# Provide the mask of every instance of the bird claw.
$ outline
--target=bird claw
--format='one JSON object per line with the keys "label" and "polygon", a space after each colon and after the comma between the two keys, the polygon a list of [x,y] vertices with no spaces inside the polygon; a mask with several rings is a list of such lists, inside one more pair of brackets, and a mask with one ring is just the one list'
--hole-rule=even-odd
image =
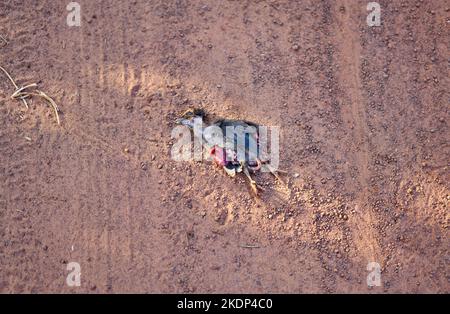
{"label": "bird claw", "polygon": [[227,167],[223,167],[225,171],[230,177],[234,178],[236,174],[236,170],[234,169],[228,169]]}
{"label": "bird claw", "polygon": [[258,197],[258,193],[260,188],[255,181],[251,182],[250,181],[250,186],[256,197],[257,195]]}
{"label": "bird claw", "polygon": [[274,177],[282,183],[286,185],[286,184],[282,178],[278,175],[278,173],[283,174],[287,174],[287,172],[285,171],[279,170],[274,168],[267,164],[265,165],[264,165]]}

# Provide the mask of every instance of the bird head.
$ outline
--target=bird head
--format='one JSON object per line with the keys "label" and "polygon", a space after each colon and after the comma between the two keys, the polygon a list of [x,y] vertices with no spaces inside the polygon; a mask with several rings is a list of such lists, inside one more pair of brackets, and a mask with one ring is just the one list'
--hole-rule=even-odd
{"label": "bird head", "polygon": [[194,119],[199,118],[203,119],[206,115],[203,109],[196,108],[192,108],[184,112],[180,117],[175,120],[175,123],[178,124],[185,125],[192,128],[194,123]]}

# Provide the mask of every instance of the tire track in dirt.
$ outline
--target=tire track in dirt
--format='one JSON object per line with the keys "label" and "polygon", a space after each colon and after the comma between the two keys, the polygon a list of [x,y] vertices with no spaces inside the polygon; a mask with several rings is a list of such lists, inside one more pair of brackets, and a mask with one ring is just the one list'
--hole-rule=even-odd
{"label": "tire track in dirt", "polygon": [[[373,261],[380,262],[381,253],[376,236],[377,232],[374,227],[376,226],[376,221],[369,203],[370,161],[369,130],[367,125],[368,121],[366,115],[366,101],[361,92],[364,88],[360,78],[360,62],[361,58],[359,36],[359,23],[355,22],[354,16],[361,18],[360,11],[364,9],[359,3],[345,0],[336,2],[335,9],[335,13],[338,18],[340,29],[336,32],[339,43],[341,43],[339,47],[342,62],[341,71],[341,79],[346,90],[350,101],[350,107],[348,111],[345,107],[343,113],[344,122],[351,121],[349,126],[352,130],[352,138],[356,140],[353,147],[354,151],[355,160],[358,170],[358,180],[361,185],[361,189],[357,196],[358,204],[358,208],[357,213],[361,213],[361,217],[363,221],[355,221],[354,227],[357,231],[357,237],[354,238],[355,242],[361,241],[358,248],[369,262]],[[343,7],[345,12],[339,12]]]}
{"label": "tire track in dirt", "polygon": [[[134,269],[133,252],[133,212],[131,200],[131,191],[133,172],[135,172],[131,169],[124,174],[125,186],[119,185],[119,190],[123,195],[123,201],[113,202],[112,206],[106,209],[110,214],[108,221],[108,236],[109,240],[108,245],[108,270],[109,274],[108,285],[108,290],[113,291],[113,276],[122,270],[120,268],[125,266],[129,269]],[[126,103],[128,96],[127,84],[129,75],[127,56],[127,47],[128,41],[127,36],[128,28],[126,24],[129,16],[129,6],[118,8],[111,4],[101,6],[108,9],[103,11],[101,20],[105,22],[100,28],[102,32],[113,29],[116,36],[114,36],[109,44],[111,49],[117,49],[121,70],[122,80],[118,83],[123,86],[110,86],[108,82],[109,71],[106,71],[105,82],[103,89],[109,92],[110,88],[118,88],[119,100],[120,103]],[[107,49],[103,50],[103,59],[100,67],[104,72],[105,66],[105,59],[107,56]],[[119,228],[115,225],[119,222],[123,223],[124,227],[119,229],[115,234],[110,231]],[[111,16],[119,16],[119,23],[115,23],[114,19],[108,18]],[[102,111],[108,111],[108,100]],[[128,116],[126,125],[132,125]],[[121,252],[124,245],[128,251]],[[104,176],[110,177],[108,172]],[[120,38],[117,42],[115,37]],[[115,184],[111,181],[111,185]],[[126,143],[121,144],[126,146]],[[120,12],[117,12],[119,8]]]}
{"label": "tire track in dirt", "polygon": [[[109,12],[111,5],[103,0],[100,6],[94,6],[86,13],[88,20],[88,29],[92,31],[90,46],[91,50],[90,57],[91,69],[88,73],[89,87],[91,94],[89,106],[91,121],[91,130],[85,136],[100,144],[96,151],[95,158],[96,169],[91,179],[99,189],[96,197],[98,206],[94,209],[101,213],[96,222],[97,235],[96,251],[102,253],[101,264],[96,266],[96,270],[105,269],[103,288],[108,292],[114,292],[114,273],[119,261],[121,249],[121,231],[117,226],[115,222],[120,219],[121,203],[114,200],[111,188],[121,182],[112,180],[110,166],[112,162],[110,156],[120,153],[120,149],[111,144],[105,133],[105,123],[110,123],[108,118],[111,109],[109,106],[109,76],[107,58],[107,47],[109,43],[105,34],[106,30],[113,30],[118,29],[113,23],[112,16],[117,16],[117,12]],[[95,281],[100,279],[93,273],[91,278]],[[122,45],[115,44],[113,48],[122,47]]]}
{"label": "tire track in dirt", "polygon": [[[32,292],[42,287],[48,273],[48,268],[44,268],[41,272],[36,272],[33,268],[35,264],[26,262],[31,259],[38,263],[47,264],[42,248],[42,241],[48,234],[47,230],[38,231],[33,227],[42,223],[47,215],[40,207],[45,198],[52,202],[50,193],[44,189],[42,183],[48,172],[48,167],[43,161],[46,156],[45,152],[34,149],[36,145],[40,147],[50,147],[54,142],[54,138],[50,139],[35,136],[35,129],[40,127],[41,123],[39,118],[24,116],[32,114],[34,110],[31,105],[29,110],[25,111],[21,103],[11,100],[8,96],[14,91],[11,85],[2,72],[1,77],[1,85],[8,100],[2,104],[1,153],[1,196],[0,203],[5,206],[1,224],[5,226],[4,233],[5,245],[1,247],[2,255],[7,259],[1,261],[2,277],[7,286],[11,286],[18,292]],[[1,56],[0,64],[7,69],[19,85],[25,82],[30,83],[31,74],[23,68],[30,68],[37,53],[28,43],[33,41],[32,33],[38,36],[43,35],[43,30],[34,30],[32,25],[25,22],[27,17],[40,18],[42,11],[42,5],[31,8],[27,7],[19,12],[14,10],[14,5],[5,2],[5,7],[1,7],[1,12],[6,12],[6,16],[2,18],[2,25],[7,25],[6,32],[2,35],[8,38],[9,43],[0,49]],[[13,67],[13,62],[19,62],[20,67]],[[32,140],[26,140],[24,136],[29,136]]]}
{"label": "tire track in dirt", "polygon": [[[336,19],[333,13],[333,1],[314,2],[289,4],[287,14],[292,17],[298,12],[311,12],[283,22],[290,26],[288,34],[283,40],[284,48],[279,50],[284,51],[283,58],[288,59],[288,64],[282,67],[283,72],[290,74],[286,95],[286,107],[277,110],[285,112],[285,125],[295,125],[300,134],[285,134],[285,147],[292,147],[283,156],[294,166],[299,167],[299,156],[303,157],[301,179],[293,181],[293,190],[305,190],[297,181],[316,181],[320,187],[311,187],[311,197],[305,197],[306,202],[299,206],[296,219],[309,222],[312,232],[303,234],[314,251],[314,257],[318,260],[321,273],[318,280],[323,291],[332,292],[342,289],[347,292],[357,289],[355,283],[361,277],[352,270],[354,264],[349,252],[353,242],[353,237],[349,230],[349,223],[332,216],[337,207],[344,214],[347,210],[338,199],[346,192],[336,188],[340,184],[337,174],[341,170],[336,161],[344,158],[341,149],[328,149],[341,141],[340,134],[346,133],[341,124],[339,82],[335,65],[339,61],[335,53],[335,39],[332,34],[336,24]],[[319,200],[324,196],[330,199],[330,204],[320,206],[313,200]],[[302,107],[300,115],[297,108],[287,106],[288,102],[299,103]],[[318,147],[318,152],[311,151],[308,147]],[[311,29],[306,35],[301,29]],[[337,240],[334,235],[342,235]]]}
{"label": "tire track in dirt", "polygon": [[[338,77],[338,71],[335,66],[339,59],[335,53],[337,46],[333,37],[333,26],[338,22],[333,10],[336,4],[329,0],[320,2],[320,19],[323,23],[314,36],[318,44],[314,49],[319,56],[320,64],[315,70],[319,79],[316,83],[319,88],[317,115],[316,114],[317,124],[322,124],[321,128],[317,126],[315,138],[308,139],[312,145],[315,145],[314,140],[320,137],[319,146],[323,146],[325,157],[328,161],[326,167],[319,166],[323,173],[337,173],[336,159],[342,157],[340,150],[331,152],[324,148],[340,140],[335,133],[343,131],[340,114],[341,105],[339,101],[340,97],[339,91],[340,83]],[[359,281],[359,276],[352,268],[354,264],[351,259],[349,252],[355,237],[349,232],[348,222],[339,225],[339,219],[330,218],[315,221],[315,230],[319,244],[324,245],[326,249],[318,247],[319,256],[324,272],[322,279],[323,287],[326,292],[333,293],[340,287],[346,291],[355,291],[355,281]],[[322,232],[331,226],[330,233],[339,232],[342,236],[338,242],[331,235]],[[313,207],[315,217],[322,215],[325,206],[316,208]],[[340,211],[345,212],[346,208],[341,205],[343,204],[339,202],[334,205],[338,206]],[[330,258],[331,251],[338,258]],[[330,212],[334,210],[331,208],[326,209]],[[319,192],[318,196],[327,191]]]}
{"label": "tire track in dirt", "polygon": [[[115,217],[115,211],[119,209],[120,204],[116,204],[112,199],[112,194],[105,202],[102,212],[106,212],[106,225],[99,228],[107,235],[105,240],[106,244],[106,280],[105,284],[107,292],[113,292],[114,287],[113,276],[114,261],[112,256],[115,249],[114,241],[113,237],[114,233],[114,226],[113,222]],[[98,73],[93,77],[97,77],[101,87],[96,91],[108,91],[109,83],[107,69],[105,62],[107,55],[107,48],[108,40],[99,34],[98,41],[100,41],[100,53],[97,60],[100,60],[98,67]],[[100,7],[100,18],[95,21],[97,25],[96,30],[96,36],[99,30],[102,34],[106,28],[112,27],[110,15],[106,13],[110,6],[103,1]],[[107,193],[111,193],[111,188],[114,184],[110,179],[109,171],[105,167],[108,162],[102,154],[99,158],[101,170],[99,174],[102,178],[102,189]],[[102,130],[99,127],[99,123],[106,114],[108,108],[105,108],[104,101],[104,97],[99,96],[98,104],[95,105],[101,107],[95,114],[94,124],[95,126],[95,134],[103,134]],[[90,12],[91,16],[97,12]],[[102,245],[100,241],[98,245]],[[101,196],[106,198],[106,195]]]}
{"label": "tire track in dirt", "polygon": [[[122,51],[124,67],[124,102],[131,101],[131,108],[134,108],[134,97],[131,93],[130,82],[130,74],[131,70],[128,64],[129,57],[129,53],[128,49],[129,41],[128,33],[129,29],[129,21],[134,21],[135,17],[131,14],[130,10],[131,6],[127,5],[122,21],[122,41],[123,53]],[[133,246],[136,241],[134,237],[134,213],[131,188],[135,186],[134,177],[133,173],[129,171],[127,178],[126,200],[125,217],[127,225],[127,234],[124,239],[128,241],[127,247],[130,253],[129,254],[128,267],[133,269],[137,268],[134,262],[134,248]],[[128,124],[133,125],[129,114],[128,119]]]}
{"label": "tire track in dirt", "polygon": [[[92,211],[92,204],[89,200],[89,196],[94,194],[94,185],[86,178],[96,171],[89,156],[92,149],[89,142],[73,136],[79,128],[80,121],[86,121],[86,112],[82,110],[84,102],[89,100],[85,77],[88,67],[85,57],[89,52],[87,40],[84,34],[84,21],[82,12],[81,27],[68,27],[65,19],[60,19],[60,25],[56,26],[55,32],[64,48],[68,68],[65,74],[65,81],[74,83],[75,94],[61,105],[64,115],[62,127],[67,133],[68,141],[73,144],[68,147],[68,156],[74,156],[74,167],[76,171],[70,182],[63,181],[64,187],[73,193],[73,202],[67,207],[70,212],[66,214],[72,218],[69,225],[68,238],[75,251],[70,253],[70,261],[66,255],[62,257],[68,262],[76,262],[80,264],[82,272],[87,276],[90,272],[88,261],[90,260],[92,251],[98,252],[98,250],[92,250],[90,246],[93,237],[91,225],[89,223],[89,215]],[[66,4],[60,2],[57,17],[67,16]],[[93,263],[97,262],[97,256],[93,255]],[[52,5],[50,1],[46,3],[48,7]],[[70,108],[66,107],[70,101]],[[81,9],[84,10],[84,2]]]}
{"label": "tire track in dirt", "polygon": [[[104,90],[117,92],[113,89],[117,89],[118,98],[120,108],[129,110],[124,120],[117,123],[126,127],[133,125],[132,114],[134,106],[134,101],[130,86],[132,71],[128,63],[130,59],[128,46],[130,41],[135,39],[130,39],[129,33],[133,33],[130,25],[135,18],[130,10],[131,5],[123,6],[119,8],[112,4],[106,6],[107,10],[103,15],[103,19],[108,22],[101,26],[104,33],[109,29],[115,29],[114,34],[108,42],[110,49],[117,49],[119,58],[117,64],[109,63],[109,68],[105,77],[107,82],[109,76],[114,74],[112,67],[120,67],[120,80],[115,82],[115,85],[105,85]],[[116,241],[111,252],[117,260],[117,267],[112,269],[113,273],[122,272],[126,272],[122,268],[135,270],[137,266],[135,259],[135,245],[138,241],[135,234],[135,220],[134,216],[136,212],[135,204],[140,196],[135,196],[133,192],[136,185],[136,169],[140,169],[139,164],[139,160],[135,156],[135,150],[126,159],[132,159],[135,167],[132,168],[124,174],[124,185],[119,187],[123,196],[123,202],[119,203],[110,223],[114,224],[114,220],[118,219],[122,221],[124,225],[122,232],[117,234]],[[126,149],[130,149],[130,144],[134,146],[134,135],[137,130],[130,130],[131,136],[126,135],[122,144]],[[119,15],[118,23],[114,23],[114,20],[106,17]],[[105,49],[103,62],[105,61],[109,50]],[[132,284],[128,284],[126,289],[131,292],[132,288]],[[124,252],[120,252],[121,248],[127,251],[124,256]],[[112,110],[106,106],[104,110]]]}
{"label": "tire track in dirt", "polygon": [[[35,19],[39,14],[40,10],[39,6],[36,11],[25,9],[18,12],[6,4],[6,8],[0,8],[1,11],[7,12],[7,15],[1,19],[1,25],[7,25],[8,27],[2,35],[4,37],[8,40],[8,44],[0,48],[0,65],[4,67],[10,74],[19,86],[20,85],[29,78],[26,76],[30,74],[23,68],[30,68],[33,63],[37,53],[36,48],[29,44],[33,39],[32,32],[39,36],[44,33],[40,30],[33,30],[31,25],[25,25],[27,17],[31,16]],[[14,92],[13,87],[1,71],[0,78],[4,81],[7,88],[5,91],[8,95],[8,96]],[[22,66],[20,67],[13,68],[11,64],[18,61]]]}
{"label": "tire track in dirt", "polygon": [[[1,223],[1,231],[3,242],[1,247],[0,256],[3,286],[11,286],[18,291],[23,291],[27,289],[23,282],[25,271],[29,271],[28,267],[21,267],[22,273],[14,274],[14,265],[8,262],[8,258],[14,258],[21,262],[25,260],[27,256],[27,252],[26,248],[30,248],[28,244],[28,236],[32,235],[28,230],[30,226],[29,216],[34,209],[30,209],[26,198],[35,196],[35,191],[26,192],[32,187],[36,180],[34,170],[31,177],[26,175],[28,167],[35,167],[35,162],[24,157],[28,150],[25,146],[25,141],[19,138],[17,132],[11,132],[13,129],[3,129],[0,133],[0,138],[2,141],[2,147],[8,148],[13,145],[17,148],[13,151],[9,150],[1,153],[0,161],[2,166],[0,169],[0,176],[5,179],[0,183],[1,199],[0,198],[1,207],[1,219],[6,221]],[[13,122],[6,118],[2,118],[2,125]]]}
{"label": "tire track in dirt", "polygon": [[[62,121],[61,127],[55,129],[57,135],[54,144],[59,148],[56,153],[61,155],[56,160],[54,167],[59,169],[54,173],[63,173],[62,177],[54,183],[54,190],[60,190],[66,201],[60,204],[57,209],[62,214],[49,220],[48,228],[56,235],[55,243],[51,245],[52,253],[58,257],[59,267],[62,272],[56,280],[64,285],[56,291],[63,291],[71,288],[66,285],[64,279],[67,274],[66,263],[71,262],[76,262],[80,264],[82,273],[86,275],[90,273],[91,250],[89,244],[93,236],[92,229],[87,218],[92,211],[92,204],[88,199],[94,192],[94,187],[86,178],[95,170],[89,157],[91,148],[88,142],[73,136],[79,122],[85,120],[85,113],[82,109],[82,103],[89,97],[85,94],[84,75],[84,54],[86,50],[86,40],[83,35],[83,21],[81,27],[68,27],[65,17],[69,13],[66,9],[67,3],[47,1],[44,6],[51,14],[51,22],[48,26],[48,37],[53,39],[49,42],[49,52],[46,58],[47,68],[54,69],[52,63],[60,64],[64,61],[65,71],[52,73],[53,80],[63,80],[65,84],[63,93],[54,96],[59,98],[57,102],[60,108]],[[82,278],[82,287],[86,284]],[[46,82],[47,86],[54,82]],[[94,264],[97,258],[93,258]]]}
{"label": "tire track in dirt", "polygon": [[[96,116],[101,112],[94,101],[96,97],[93,91],[97,81],[97,70],[96,59],[98,59],[97,26],[92,24],[92,16],[95,5],[90,3],[82,3],[82,16],[81,27],[68,28],[67,33],[78,33],[79,46],[80,52],[79,56],[74,56],[73,60],[80,59],[79,62],[72,62],[72,69],[78,68],[78,106],[71,112],[77,116],[68,117],[68,126],[69,134],[80,147],[75,148],[74,154],[79,155],[77,166],[80,172],[77,181],[81,188],[78,197],[79,211],[77,224],[81,234],[75,238],[79,244],[81,252],[79,257],[83,265],[88,265],[84,276],[99,284],[99,280],[105,279],[105,283],[100,285],[100,289],[108,286],[109,279],[108,275],[109,266],[108,259],[111,254],[104,254],[103,236],[103,229],[98,217],[102,217],[103,204],[102,200],[105,194],[101,172],[102,166],[97,156],[101,155],[100,151],[105,149],[102,141],[97,139],[97,136],[90,134],[98,134],[94,121]],[[106,270],[102,267],[104,259],[106,259]],[[107,252],[109,247],[106,244]]]}
{"label": "tire track in dirt", "polygon": [[[129,15],[129,8],[117,7],[107,2],[103,2],[99,12],[94,11],[94,8],[85,8],[85,13],[89,22],[88,32],[92,31],[89,37],[88,51],[84,54],[88,61],[88,68],[83,71],[85,80],[82,84],[87,85],[89,124],[86,131],[77,130],[74,135],[87,141],[97,147],[95,155],[99,156],[91,172],[92,176],[88,181],[93,181],[96,188],[95,198],[98,205],[96,209],[107,213],[107,223],[103,227],[103,221],[97,219],[97,227],[100,233],[97,238],[96,252],[102,252],[102,247],[106,247],[106,251],[103,256],[106,264],[106,289],[110,292],[114,291],[115,276],[120,272],[120,268],[127,264],[130,269],[134,269],[134,230],[133,206],[131,196],[131,186],[133,186],[133,167],[130,168],[125,177],[126,185],[122,185],[121,181],[112,181],[117,162],[131,161],[134,166],[138,167],[139,163],[135,157],[123,153],[123,148],[113,144],[110,139],[109,128],[114,119],[110,117],[113,109],[111,97],[115,97],[114,102],[118,102],[122,108],[129,100],[129,83],[130,71],[127,60],[128,29]],[[114,200],[111,194],[111,187],[117,184],[125,202]],[[119,58],[112,60],[108,59],[109,49],[115,49]],[[124,126],[133,124],[129,115],[125,121],[116,122]],[[115,68],[119,68],[119,79],[115,78]],[[118,230],[118,221],[123,221],[124,227]],[[126,243],[128,253],[122,252],[124,243]],[[113,155],[124,157],[111,159]],[[111,16],[118,17],[119,23]],[[111,77],[114,84],[110,84]],[[129,260],[120,260],[125,257]],[[103,239],[102,233],[106,233]],[[96,50],[99,45],[100,51]],[[111,36],[106,34],[112,32]]]}
{"label": "tire track in dirt", "polygon": [[[438,143],[449,139],[443,134],[448,134],[448,129],[442,116],[446,114],[445,83],[441,83],[447,76],[441,70],[447,71],[445,53],[439,53],[439,44],[447,42],[449,37],[445,35],[445,1],[436,1],[421,3],[407,1],[402,4],[391,2],[384,8],[382,29],[374,29],[364,34],[364,51],[373,52],[374,56],[364,60],[365,81],[368,104],[376,104],[380,106],[370,106],[371,121],[377,141],[373,147],[377,179],[372,197],[374,206],[379,223],[378,227],[382,236],[380,240],[385,258],[383,262],[383,282],[388,283],[384,288],[394,292],[410,290],[417,291],[439,291],[439,287],[444,287],[445,276],[433,276],[432,273],[445,273],[443,250],[436,249],[441,245],[439,237],[446,232],[441,227],[443,208],[438,208],[446,194],[439,182],[442,175],[432,174],[430,165],[436,162],[431,156],[441,157],[449,156]],[[370,77],[374,74],[378,77],[378,82],[383,81],[382,88]],[[395,121],[395,126],[387,133],[388,121]],[[422,248],[418,251],[408,250],[414,245]],[[417,269],[429,269],[428,274]],[[377,109],[383,114],[377,118]]]}

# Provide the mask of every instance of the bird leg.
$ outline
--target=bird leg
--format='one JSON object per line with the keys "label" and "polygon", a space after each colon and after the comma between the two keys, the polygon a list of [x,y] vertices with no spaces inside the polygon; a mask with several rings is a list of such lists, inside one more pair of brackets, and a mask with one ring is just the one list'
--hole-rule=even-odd
{"label": "bird leg", "polygon": [[256,181],[255,181],[252,179],[248,169],[247,166],[243,165],[242,164],[243,170],[243,171],[246,176],[249,180],[250,186],[252,190],[255,194],[257,197],[258,195],[258,189],[263,189],[257,185]]}
{"label": "bird leg", "polygon": [[282,178],[278,175],[278,173],[287,174],[287,172],[285,171],[279,170],[274,168],[268,164],[264,164],[264,165],[270,172],[275,178],[284,184],[286,184]]}

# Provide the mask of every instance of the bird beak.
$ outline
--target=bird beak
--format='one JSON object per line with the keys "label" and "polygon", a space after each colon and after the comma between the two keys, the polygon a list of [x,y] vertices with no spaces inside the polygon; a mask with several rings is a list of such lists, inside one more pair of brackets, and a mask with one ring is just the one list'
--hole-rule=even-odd
{"label": "bird beak", "polygon": [[192,121],[189,120],[184,118],[179,118],[175,120],[175,123],[179,125],[185,125],[183,126],[193,127],[193,125]]}

